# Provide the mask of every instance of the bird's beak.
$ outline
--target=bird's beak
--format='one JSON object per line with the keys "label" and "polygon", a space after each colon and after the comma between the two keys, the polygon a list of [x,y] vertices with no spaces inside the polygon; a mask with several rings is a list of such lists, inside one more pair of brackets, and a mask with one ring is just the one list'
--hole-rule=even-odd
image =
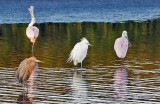
{"label": "bird's beak", "polygon": [[92,46],[90,43],[89,46]]}
{"label": "bird's beak", "polygon": [[131,47],[132,45],[129,40],[128,42],[128,47]]}
{"label": "bird's beak", "polygon": [[44,63],[44,62],[36,59],[35,62],[40,63]]}

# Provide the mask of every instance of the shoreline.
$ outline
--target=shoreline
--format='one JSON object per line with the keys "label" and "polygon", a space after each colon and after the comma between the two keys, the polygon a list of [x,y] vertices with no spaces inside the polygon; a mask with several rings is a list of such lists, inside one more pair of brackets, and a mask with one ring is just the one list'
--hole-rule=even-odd
{"label": "shoreline", "polygon": [[[105,22],[101,21],[97,22],[99,21],[85,21],[79,22],[81,21],[69,22],[45,22],[35,23],[35,25],[46,24],[67,24],[80,23],[113,23],[111,24],[117,23],[121,23],[134,22],[140,23],[144,22],[155,21],[159,21],[160,19],[160,18],[158,18],[156,19],[141,20],[131,20],[123,21],[111,22],[107,22],[103,21]],[[5,25],[18,24],[26,24],[26,25],[30,23],[0,23],[0,25]]]}

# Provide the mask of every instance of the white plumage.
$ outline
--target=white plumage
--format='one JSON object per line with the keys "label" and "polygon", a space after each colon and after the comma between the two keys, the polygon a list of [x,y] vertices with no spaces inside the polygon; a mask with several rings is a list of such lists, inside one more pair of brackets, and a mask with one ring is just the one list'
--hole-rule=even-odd
{"label": "white plumage", "polygon": [[72,50],[67,61],[68,63],[69,61],[69,63],[73,61],[74,65],[78,65],[76,64],[81,63],[81,68],[82,66],[82,62],[86,56],[87,54],[89,44],[91,46],[87,39],[83,37],[80,42],[77,43]]}

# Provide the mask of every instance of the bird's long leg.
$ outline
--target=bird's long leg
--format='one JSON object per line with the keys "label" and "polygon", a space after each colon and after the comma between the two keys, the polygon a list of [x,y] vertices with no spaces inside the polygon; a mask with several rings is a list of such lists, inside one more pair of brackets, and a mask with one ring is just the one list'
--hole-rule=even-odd
{"label": "bird's long leg", "polygon": [[23,102],[25,98],[24,99],[25,89],[25,82],[23,82],[23,92],[22,94],[23,98]]}
{"label": "bird's long leg", "polygon": [[81,70],[82,68],[82,61],[81,63]]}
{"label": "bird's long leg", "polygon": [[27,87],[26,86],[26,81],[25,84],[25,92],[26,90]]}
{"label": "bird's long leg", "polygon": [[25,90],[25,83],[23,83],[23,93]]}
{"label": "bird's long leg", "polygon": [[122,58],[122,65],[124,65],[124,58]]}
{"label": "bird's long leg", "polygon": [[32,45],[32,56],[34,56],[34,42]]}
{"label": "bird's long leg", "polygon": [[26,81],[26,95],[28,92],[28,86]]}

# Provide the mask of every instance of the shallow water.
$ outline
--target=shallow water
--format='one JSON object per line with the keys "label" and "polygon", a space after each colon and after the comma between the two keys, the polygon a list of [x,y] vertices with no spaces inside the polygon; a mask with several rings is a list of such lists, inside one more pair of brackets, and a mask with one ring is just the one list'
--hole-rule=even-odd
{"label": "shallow water", "polygon": [[[66,103],[70,104],[85,103],[97,104],[98,103],[122,103],[120,104],[129,103],[155,103],[159,104],[160,100],[160,75],[160,63],[159,59],[160,55],[160,32],[159,28],[160,24],[160,20],[151,20],[153,21],[139,22],[134,22],[130,21],[123,23],[101,23],[103,22],[93,23],[86,22],[78,23],[51,23],[35,24],[40,30],[40,35],[35,44],[35,48],[34,52],[37,59],[44,61],[44,63],[40,63],[38,68],[36,70],[35,75],[28,82],[28,90],[29,94],[26,96],[22,96],[23,88],[22,90],[22,85],[16,82],[15,75],[16,68],[24,58],[31,56],[31,44],[25,34],[27,24],[6,24],[0,25],[0,46],[1,44],[0,53],[0,75],[1,73],[0,82],[0,102],[5,103],[23,103],[25,102],[37,104],[42,103],[59,103],[61,104]],[[73,47],[82,37],[86,37],[93,46],[94,47],[89,47],[88,54],[83,63],[83,69],[79,69],[80,65],[76,71],[72,63],[68,65],[66,62],[68,55]],[[123,30],[128,31],[128,35],[132,46],[129,50],[123,68],[121,65],[121,60],[118,59],[113,49],[115,39],[120,36]],[[25,98],[24,102],[20,101]]]}
{"label": "shallow water", "polygon": [[14,75],[15,70],[11,69],[1,69],[0,73],[2,74],[0,80],[1,78],[0,97],[0,101],[4,103],[22,103],[22,98],[24,102],[28,102],[36,104],[42,103],[41,104],[47,103],[74,104],[90,103],[93,104],[102,103],[106,104],[107,103],[122,103],[120,104],[129,103],[155,103],[159,104],[159,100],[160,96],[159,91],[159,73],[160,75],[159,69],[145,70],[138,69],[134,68],[118,67],[107,67],[103,68],[85,69],[76,71],[76,70],[69,68],[39,68],[39,75],[33,78],[28,81],[28,93],[27,97],[23,98],[22,95],[23,90],[21,85],[15,82]]}

